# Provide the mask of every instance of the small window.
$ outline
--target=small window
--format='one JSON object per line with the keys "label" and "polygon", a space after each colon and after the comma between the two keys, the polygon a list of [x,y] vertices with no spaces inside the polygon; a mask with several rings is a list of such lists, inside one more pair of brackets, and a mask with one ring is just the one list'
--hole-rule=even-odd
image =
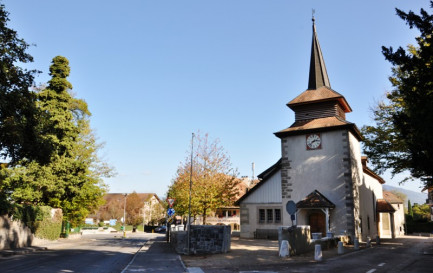
{"label": "small window", "polygon": [[265,221],[265,210],[263,209],[259,209],[259,223],[264,223]]}
{"label": "small window", "polygon": [[368,215],[367,217],[367,223],[368,229],[370,232],[370,219]]}
{"label": "small window", "polygon": [[279,209],[275,209],[275,223],[281,223],[281,210]]}
{"label": "small window", "polygon": [[267,222],[269,223],[273,223],[273,209],[267,209]]}

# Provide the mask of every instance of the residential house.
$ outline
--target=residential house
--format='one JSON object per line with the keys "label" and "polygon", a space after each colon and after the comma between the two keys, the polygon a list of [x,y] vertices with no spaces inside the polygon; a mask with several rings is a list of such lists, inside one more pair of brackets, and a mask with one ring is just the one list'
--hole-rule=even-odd
{"label": "residential house", "polygon": [[[405,233],[405,228],[404,230],[405,222],[404,200],[403,200],[391,192],[389,191],[383,191],[383,196],[386,201],[390,204],[391,204],[395,211],[394,213],[390,215],[392,219],[389,219],[389,226],[393,228],[394,228],[394,232],[390,231],[389,233],[384,230],[385,234],[381,234],[380,237],[392,237],[393,232],[395,237],[398,237],[403,236]],[[393,225],[392,226],[391,221],[393,221]],[[382,222],[384,221],[383,219]]]}

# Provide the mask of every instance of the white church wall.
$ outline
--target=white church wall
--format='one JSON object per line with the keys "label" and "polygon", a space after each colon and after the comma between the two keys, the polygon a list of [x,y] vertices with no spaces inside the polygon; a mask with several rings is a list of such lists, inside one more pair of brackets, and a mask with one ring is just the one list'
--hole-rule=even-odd
{"label": "white church wall", "polygon": [[[283,212],[281,188],[281,171],[278,171],[265,181],[259,183],[263,183],[259,188],[247,196],[242,202],[240,209],[241,218],[240,235],[243,238],[254,238],[254,232],[258,229],[276,229],[281,226],[284,219]],[[266,218],[264,222],[261,222],[259,218],[259,210],[261,209],[265,210],[265,215],[270,209],[275,214],[275,210],[280,210],[280,220],[276,221],[274,214],[273,216],[272,222],[268,222]]]}
{"label": "white church wall", "polygon": [[243,200],[243,204],[272,203],[282,203],[281,184],[281,171],[278,171],[270,177],[265,181],[259,183],[263,183],[258,190],[254,191]]}
{"label": "white church wall", "polygon": [[[344,173],[349,171],[344,163],[345,151],[347,155],[347,130],[337,130],[335,131],[321,132],[322,144],[321,149],[311,150],[306,150],[306,135],[292,136],[286,138],[282,142],[282,153],[283,157],[287,157],[290,163],[290,168],[288,172],[292,186],[291,197],[282,199],[284,206],[290,199],[296,203],[304,198],[316,189],[320,192],[333,203],[337,207],[330,212],[330,230],[335,233],[338,234],[346,230],[346,216],[345,197],[346,193]],[[284,225],[291,225],[290,216],[284,211]],[[308,212],[298,215],[298,218],[304,218],[308,217]],[[306,223],[307,219],[298,219],[298,223]]]}
{"label": "white church wall", "polygon": [[352,184],[353,206],[353,225],[356,237],[362,238],[361,231],[365,231],[362,228],[362,213],[365,202],[361,201],[363,198],[363,194],[362,194],[364,186],[363,185],[363,172],[361,158],[361,154],[360,143],[356,137],[351,133],[348,134],[350,149],[350,155],[351,165],[350,163],[351,170]]}
{"label": "white church wall", "polygon": [[376,201],[383,198],[382,186],[377,179],[369,175],[364,173],[363,176],[363,183],[360,189],[360,193],[361,215],[360,213],[362,228],[362,240],[366,241],[367,235],[371,238],[375,238],[378,234],[378,221],[376,211]]}

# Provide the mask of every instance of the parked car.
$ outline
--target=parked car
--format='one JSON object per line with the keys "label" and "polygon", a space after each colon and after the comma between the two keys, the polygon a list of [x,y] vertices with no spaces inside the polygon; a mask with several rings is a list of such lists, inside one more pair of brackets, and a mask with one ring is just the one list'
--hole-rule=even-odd
{"label": "parked car", "polygon": [[158,226],[160,227],[155,228],[155,232],[161,233],[165,233],[166,231],[166,226],[164,225],[162,226]]}

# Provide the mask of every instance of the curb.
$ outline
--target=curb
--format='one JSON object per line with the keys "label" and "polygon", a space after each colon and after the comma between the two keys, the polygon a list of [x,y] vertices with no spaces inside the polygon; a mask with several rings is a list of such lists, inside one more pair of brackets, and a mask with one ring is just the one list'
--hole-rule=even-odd
{"label": "curb", "polygon": [[41,251],[49,249],[46,247],[25,247],[27,248],[9,249],[1,250],[0,252],[0,256],[3,257],[9,257],[15,255],[21,255],[31,253],[37,251]]}

